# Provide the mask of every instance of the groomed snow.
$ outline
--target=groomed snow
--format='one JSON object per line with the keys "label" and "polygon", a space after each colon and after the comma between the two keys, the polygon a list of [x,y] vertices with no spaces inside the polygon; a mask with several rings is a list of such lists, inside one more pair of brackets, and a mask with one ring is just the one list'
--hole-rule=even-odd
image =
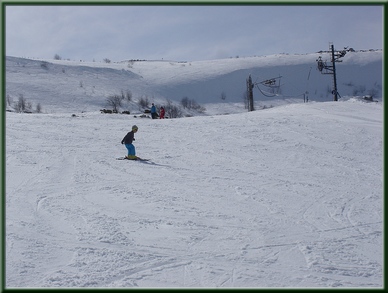
{"label": "groomed snow", "polygon": [[[126,287],[271,288],[342,287],[383,288],[383,237],[382,233],[383,205],[382,153],[383,103],[363,103],[353,98],[346,101],[285,105],[255,112],[161,120],[143,119],[125,115],[105,115],[95,111],[72,116],[68,113],[38,114],[6,113],[6,288],[77,287],[122,288]],[[138,156],[152,159],[151,163],[115,160],[127,152],[120,142],[134,123],[139,127],[135,143]]]}

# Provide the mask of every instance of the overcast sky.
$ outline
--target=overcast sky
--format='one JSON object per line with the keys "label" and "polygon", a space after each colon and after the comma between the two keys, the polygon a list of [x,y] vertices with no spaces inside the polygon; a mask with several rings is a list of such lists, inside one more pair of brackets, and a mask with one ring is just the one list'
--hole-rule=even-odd
{"label": "overcast sky", "polygon": [[280,53],[310,53],[329,49],[329,42],[333,42],[336,50],[348,46],[357,49],[383,49],[383,6],[266,6],[254,5],[252,6],[6,6],[6,56],[52,59],[56,53],[64,59],[91,61],[100,61],[107,58],[113,61],[132,59],[192,61],[237,57],[270,55]]}

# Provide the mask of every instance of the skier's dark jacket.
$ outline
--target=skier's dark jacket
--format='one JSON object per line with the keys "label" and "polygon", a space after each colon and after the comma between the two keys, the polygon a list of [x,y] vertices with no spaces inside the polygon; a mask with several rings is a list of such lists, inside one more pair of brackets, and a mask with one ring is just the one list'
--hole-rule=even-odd
{"label": "skier's dark jacket", "polygon": [[128,132],[126,136],[125,136],[121,142],[123,144],[133,144],[131,143],[135,140],[134,136],[134,132],[132,131],[130,132]]}

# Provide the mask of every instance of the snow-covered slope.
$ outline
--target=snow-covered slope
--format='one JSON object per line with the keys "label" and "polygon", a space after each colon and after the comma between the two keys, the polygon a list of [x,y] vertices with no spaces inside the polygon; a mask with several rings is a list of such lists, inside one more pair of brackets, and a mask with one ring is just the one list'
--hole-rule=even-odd
{"label": "snow-covered slope", "polygon": [[[109,95],[130,91],[133,97],[132,103],[125,104],[121,110],[128,110],[134,113],[142,110],[138,105],[139,99],[148,97],[149,101],[164,106],[168,100],[174,101],[178,104],[185,97],[205,106],[209,103],[225,104],[230,103],[243,103],[243,97],[246,91],[246,80],[251,73],[253,81],[261,86],[254,88],[254,98],[257,109],[288,103],[303,102],[303,96],[306,92],[310,101],[332,101],[332,75],[322,75],[317,69],[316,60],[320,55],[328,64],[330,59],[328,53],[314,53],[303,55],[277,55],[190,62],[156,61],[124,61],[116,63],[80,62],[61,60],[33,60],[11,57],[6,57],[6,93],[15,103],[21,95],[34,106],[40,103],[44,112],[69,112],[96,111],[107,107],[106,100]],[[341,63],[337,63],[337,76],[338,90],[341,96],[372,95],[378,100],[382,100],[382,51],[368,51],[366,52],[348,52]],[[280,77],[280,89],[274,97],[266,97],[268,88],[260,84],[263,80]],[[225,99],[221,99],[222,94]]]}
{"label": "snow-covered slope", "polygon": [[[248,113],[161,120],[142,119],[129,116],[86,113],[73,117],[69,114],[29,114],[7,113],[6,138],[6,287],[97,287],[104,288],[143,287],[358,287],[367,288],[383,286],[382,191],[382,103],[364,103],[354,99],[346,101],[287,105]],[[153,159],[150,164],[114,159],[127,153],[120,141],[134,123],[139,127],[135,143],[138,155]]]}
{"label": "snow-covered slope", "polygon": [[[338,65],[338,86],[342,99],[331,103],[331,76],[318,73],[315,61],[320,54],[281,55],[196,62],[144,61],[125,61],[111,64],[32,60],[6,57],[6,92],[9,111],[21,95],[34,106],[40,102],[44,114],[6,112],[6,265],[6,287],[71,287],[123,288],[128,287],[225,287],[236,288],[313,287],[370,288],[383,287],[383,142],[382,52],[349,52]],[[135,114],[144,111],[136,102],[145,97],[161,106],[169,99],[178,104],[185,96],[205,105],[206,113],[185,113],[197,117],[159,120],[143,119],[136,115],[105,115],[98,112],[106,106],[107,96],[131,90],[134,99],[121,108]],[[265,98],[256,87],[254,94],[256,108],[268,108],[248,113],[241,101],[249,73],[256,82],[282,75],[281,95]],[[138,156],[152,159],[150,163],[116,160],[127,153],[120,141],[135,123],[139,128],[135,143]],[[359,97],[373,93],[374,104]],[[304,103],[301,94],[307,91],[311,102]],[[219,98],[224,91],[225,101]]]}

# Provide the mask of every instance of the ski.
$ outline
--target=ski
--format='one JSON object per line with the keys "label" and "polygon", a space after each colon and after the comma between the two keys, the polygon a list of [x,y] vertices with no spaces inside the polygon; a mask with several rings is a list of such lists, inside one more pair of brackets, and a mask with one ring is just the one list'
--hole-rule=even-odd
{"label": "ski", "polygon": [[150,159],[145,159],[137,157],[137,159],[129,159],[126,157],[119,157],[115,159],[119,160],[123,160],[134,161],[150,161]]}

